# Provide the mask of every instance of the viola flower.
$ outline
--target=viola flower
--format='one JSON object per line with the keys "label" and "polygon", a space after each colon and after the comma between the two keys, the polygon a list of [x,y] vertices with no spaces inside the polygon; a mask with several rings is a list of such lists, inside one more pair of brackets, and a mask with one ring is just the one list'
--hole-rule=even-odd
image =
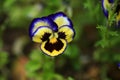
{"label": "viola flower", "polygon": [[50,56],[56,56],[63,53],[64,52],[66,48],[68,43],[72,41],[75,35],[75,31],[73,27],[73,25],[70,19],[62,12],[57,12],[59,13],[52,14],[41,18],[37,18],[33,19],[33,21],[31,23],[29,30],[29,34],[32,40],[33,41],[40,44],[40,49],[46,54]]}
{"label": "viola flower", "polygon": [[[116,16],[115,19],[115,26],[120,27],[120,0],[117,4],[117,6],[114,5],[115,1],[113,0],[102,0],[102,7],[104,15],[108,18],[110,18],[109,10],[110,12],[110,10],[114,10],[113,12],[118,14]],[[115,7],[115,10],[113,9],[111,8]]]}
{"label": "viola flower", "polygon": [[105,17],[106,15],[107,19],[109,14],[108,9],[111,9],[109,8],[113,5],[114,1],[115,0],[102,0],[102,7]]}

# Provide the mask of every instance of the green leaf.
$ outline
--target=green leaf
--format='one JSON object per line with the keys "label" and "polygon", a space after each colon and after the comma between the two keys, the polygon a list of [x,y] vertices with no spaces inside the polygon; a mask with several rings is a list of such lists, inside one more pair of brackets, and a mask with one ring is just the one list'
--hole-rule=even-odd
{"label": "green leaf", "polygon": [[75,80],[71,77],[68,77],[68,80]]}
{"label": "green leaf", "polygon": [[[109,57],[112,56],[108,53],[104,53],[104,56],[101,52],[100,57],[100,61],[103,62],[108,62],[109,60],[109,63],[112,59]],[[111,60],[110,61],[110,59],[111,59]]]}
{"label": "green leaf", "polygon": [[42,61],[42,55],[43,53],[39,50],[35,49],[34,51],[33,49],[29,56],[31,60],[38,61]]}
{"label": "green leaf", "polygon": [[47,62],[43,64],[43,68],[44,72],[53,72],[54,70],[54,61],[49,59],[50,60],[44,60]]}
{"label": "green leaf", "polygon": [[32,60],[30,61],[26,64],[26,68],[27,72],[33,72],[41,68],[42,67],[42,63],[41,65],[40,61],[36,61]]}
{"label": "green leaf", "polygon": [[64,80],[64,78],[60,75],[56,73],[47,72],[43,74],[43,80]]}
{"label": "green leaf", "polygon": [[102,34],[106,32],[107,31],[107,27],[102,25],[99,25],[96,27],[99,31],[100,29],[100,31]]}
{"label": "green leaf", "polygon": [[111,31],[110,30],[109,35],[114,36],[119,36],[119,35],[117,31]]}
{"label": "green leaf", "polygon": [[58,74],[53,74],[53,79],[51,79],[51,80],[55,79],[53,80],[64,80],[62,76]]}
{"label": "green leaf", "polygon": [[79,53],[79,47],[78,47],[74,44],[69,44],[65,52],[66,55],[70,57],[68,58],[73,58],[71,59],[78,57]]}
{"label": "green leaf", "polygon": [[8,62],[8,53],[4,51],[1,51],[0,54],[0,69],[5,66]]}
{"label": "green leaf", "polygon": [[116,54],[113,56],[113,60],[117,62],[120,62],[120,54]]}
{"label": "green leaf", "polygon": [[109,44],[108,40],[104,39],[101,40],[97,42],[96,42],[95,46],[102,46],[100,47],[104,48],[109,46]]}
{"label": "green leaf", "polygon": [[9,10],[12,5],[13,7],[13,3],[14,4],[16,0],[5,0],[4,5],[3,5],[5,9]]}
{"label": "green leaf", "polygon": [[90,5],[91,1],[87,0],[86,1],[84,4],[84,8],[86,8],[90,10],[91,8],[91,3]]}
{"label": "green leaf", "polygon": [[[38,73],[34,72],[27,72],[27,76],[30,78],[36,78],[38,77]],[[39,74],[39,76],[40,76],[40,75]],[[36,80],[37,79],[35,79],[35,80]]]}
{"label": "green leaf", "polygon": [[50,0],[46,0],[47,3],[45,3],[49,6],[61,6],[62,2],[61,0],[56,0],[52,1]]}
{"label": "green leaf", "polygon": [[99,52],[97,49],[93,55],[94,60],[99,61],[100,59],[100,52],[99,54],[100,50]]}

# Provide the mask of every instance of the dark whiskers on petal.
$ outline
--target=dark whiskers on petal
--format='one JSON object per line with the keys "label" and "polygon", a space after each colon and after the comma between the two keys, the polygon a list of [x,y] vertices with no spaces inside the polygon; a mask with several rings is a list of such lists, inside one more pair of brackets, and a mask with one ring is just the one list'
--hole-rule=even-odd
{"label": "dark whiskers on petal", "polygon": [[58,34],[58,38],[60,38],[65,39],[66,37],[65,32],[59,32]]}
{"label": "dark whiskers on petal", "polygon": [[52,50],[57,50],[58,51],[62,49],[64,44],[62,42],[62,40],[61,42],[58,38],[57,41],[57,42],[53,44],[48,41],[47,42],[45,45],[45,49],[49,51],[50,52],[54,51]]}
{"label": "dark whiskers on petal", "polygon": [[45,33],[41,39],[43,41],[44,41],[48,40],[51,34],[49,33]]}

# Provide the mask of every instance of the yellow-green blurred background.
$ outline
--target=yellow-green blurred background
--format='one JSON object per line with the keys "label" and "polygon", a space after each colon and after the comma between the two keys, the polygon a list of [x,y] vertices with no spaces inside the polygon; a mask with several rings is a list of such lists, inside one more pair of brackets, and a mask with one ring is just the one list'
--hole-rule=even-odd
{"label": "yellow-green blurred background", "polygon": [[[107,22],[107,20],[102,11],[101,2],[101,0],[0,0],[0,80],[120,80],[120,63],[119,65],[120,59],[120,39],[119,30],[107,30],[106,26]],[[60,11],[64,12],[72,21],[76,32],[76,34],[74,40],[69,44],[65,52],[62,54],[56,57],[52,57],[48,56],[41,52],[39,48],[39,44],[32,42],[29,36],[28,32],[29,26],[31,22],[34,18],[36,18],[49,15]]]}

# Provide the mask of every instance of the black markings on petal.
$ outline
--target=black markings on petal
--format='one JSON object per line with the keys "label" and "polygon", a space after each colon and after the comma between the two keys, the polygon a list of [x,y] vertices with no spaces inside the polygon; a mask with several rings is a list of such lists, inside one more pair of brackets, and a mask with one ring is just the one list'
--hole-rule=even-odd
{"label": "black markings on petal", "polygon": [[46,43],[44,48],[50,52],[54,51],[52,50],[57,50],[58,51],[62,49],[64,45],[61,40],[57,39],[57,42],[53,44],[48,41],[46,42],[48,43]]}
{"label": "black markings on petal", "polygon": [[48,40],[51,34],[49,33],[45,33],[41,39],[43,41],[44,41]]}
{"label": "black markings on petal", "polygon": [[59,32],[58,35],[59,38],[65,39],[66,37],[65,33],[63,32]]}

